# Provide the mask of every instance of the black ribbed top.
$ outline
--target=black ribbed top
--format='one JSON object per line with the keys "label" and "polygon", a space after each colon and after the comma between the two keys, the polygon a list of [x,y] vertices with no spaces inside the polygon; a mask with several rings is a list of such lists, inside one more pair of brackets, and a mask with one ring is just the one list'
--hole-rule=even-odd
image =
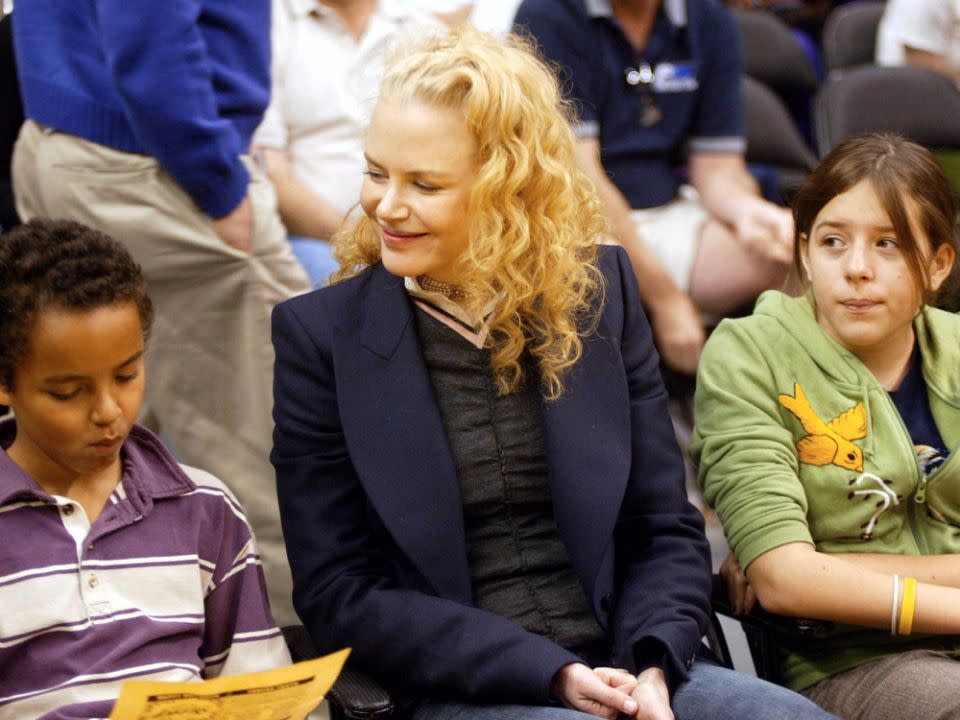
{"label": "black ribbed top", "polygon": [[563,647],[596,662],[609,662],[605,635],[591,611],[554,520],[545,449],[541,401],[536,381],[527,382],[525,388],[508,396],[499,396],[490,366],[488,350],[478,349],[455,331],[417,307],[417,329],[457,471],[462,496],[468,559],[475,605],[512,621],[529,631],[548,637]]}

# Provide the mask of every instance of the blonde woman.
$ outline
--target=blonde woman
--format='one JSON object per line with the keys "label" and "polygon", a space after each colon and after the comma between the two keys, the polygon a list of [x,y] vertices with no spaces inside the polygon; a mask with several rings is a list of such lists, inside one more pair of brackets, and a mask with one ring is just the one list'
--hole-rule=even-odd
{"label": "blonde woman", "polygon": [[700,517],[684,496],[682,463],[668,421],[655,351],[626,256],[619,248],[596,246],[604,231],[597,200],[576,167],[569,119],[551,72],[524,47],[466,31],[406,49],[388,64],[366,142],[367,174],[360,197],[364,216],[334,242],[343,267],[334,285],[279,306],[273,319],[276,354],[275,463],[298,612],[322,650],[351,645],[354,661],[392,689],[416,720],[499,717],[552,720],[625,715],[638,718],[827,717],[800,696],[697,660],[708,611],[709,562]]}

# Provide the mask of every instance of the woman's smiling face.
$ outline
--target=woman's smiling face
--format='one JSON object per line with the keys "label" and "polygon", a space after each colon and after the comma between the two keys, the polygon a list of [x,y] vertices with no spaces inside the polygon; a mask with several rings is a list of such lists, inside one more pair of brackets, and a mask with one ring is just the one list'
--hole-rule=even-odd
{"label": "woman's smiling face", "polygon": [[414,277],[424,275],[442,282],[459,283],[463,278],[462,258],[469,245],[468,209],[471,191],[476,175],[476,142],[469,132],[462,114],[452,109],[435,107],[415,100],[401,103],[383,97],[374,111],[366,140],[367,170],[359,200],[364,211],[378,226],[383,264],[394,275]]}

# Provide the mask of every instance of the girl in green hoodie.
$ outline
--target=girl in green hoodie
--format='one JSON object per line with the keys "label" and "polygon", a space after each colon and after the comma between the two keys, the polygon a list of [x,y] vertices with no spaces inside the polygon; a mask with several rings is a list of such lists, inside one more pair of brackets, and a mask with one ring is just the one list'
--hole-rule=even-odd
{"label": "girl in green hoodie", "polygon": [[751,317],[721,322],[705,348],[698,377],[695,430],[691,450],[707,500],[717,509],[734,555],[725,565],[736,605],[747,610],[755,598],[771,612],[834,621],[828,639],[785,648],[784,671],[790,685],[843,718],[960,718],[960,584],[960,424],[960,317],[934,308],[952,273],[956,254],[957,201],[943,172],[930,152],[896,135],[874,133],[847,140],[826,157],[794,200],[796,270],[809,286],[804,297],[792,298],[774,291],[762,295]]}

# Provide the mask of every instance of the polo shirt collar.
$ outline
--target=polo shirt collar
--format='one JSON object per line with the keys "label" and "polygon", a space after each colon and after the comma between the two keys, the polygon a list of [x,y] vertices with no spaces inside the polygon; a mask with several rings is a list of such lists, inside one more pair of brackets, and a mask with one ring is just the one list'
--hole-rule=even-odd
{"label": "polo shirt collar", "polygon": [[[151,505],[153,500],[181,495],[196,489],[196,485],[186,474],[157,437],[147,429],[135,425],[124,444],[122,484],[126,495],[133,503],[141,508]],[[16,434],[15,419],[0,421],[0,501],[0,507],[17,498],[39,499],[50,502],[50,495],[41,489],[32,478],[9,457],[5,450],[12,444]]]}
{"label": "polo shirt collar", "polygon": [[331,10],[315,0],[285,0],[290,12],[294,17],[299,18],[305,17],[315,12],[323,14]]}
{"label": "polo shirt collar", "polygon": [[8,455],[6,450],[13,442],[15,435],[15,422],[12,418],[0,423],[0,466],[0,508],[17,497],[26,497],[35,498],[39,496],[45,496],[36,484]]}
{"label": "polo shirt collar", "polygon": [[[668,18],[673,25],[677,27],[684,27],[687,23],[687,15],[686,0],[661,0],[663,9],[664,9]],[[613,12],[611,0],[584,0],[586,11],[589,17],[594,18],[602,17],[613,18]]]}
{"label": "polo shirt collar", "polygon": [[185,473],[178,462],[165,447],[158,437],[144,427],[134,425],[124,445],[125,458],[124,463],[123,483],[129,494],[131,488],[141,492],[143,498],[159,499],[176,496],[195,490],[197,486]]}

